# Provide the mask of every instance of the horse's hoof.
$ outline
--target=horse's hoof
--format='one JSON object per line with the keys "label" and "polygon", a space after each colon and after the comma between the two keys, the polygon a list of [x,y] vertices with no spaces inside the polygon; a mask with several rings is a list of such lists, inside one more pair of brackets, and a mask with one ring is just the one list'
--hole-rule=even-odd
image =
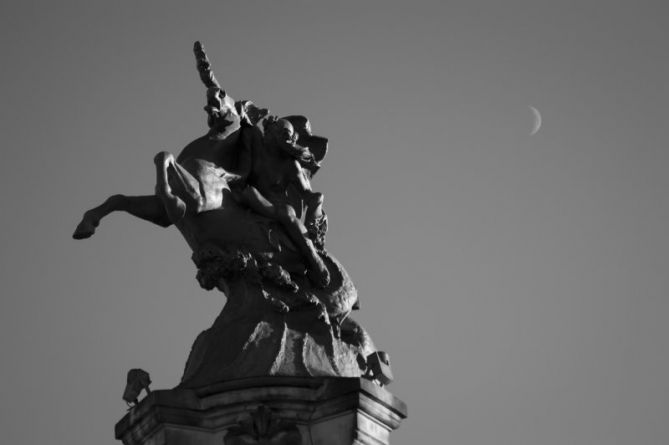
{"label": "horse's hoof", "polygon": [[96,226],[90,222],[83,219],[76,228],[72,236],[75,239],[79,240],[88,238],[92,236],[95,232]]}

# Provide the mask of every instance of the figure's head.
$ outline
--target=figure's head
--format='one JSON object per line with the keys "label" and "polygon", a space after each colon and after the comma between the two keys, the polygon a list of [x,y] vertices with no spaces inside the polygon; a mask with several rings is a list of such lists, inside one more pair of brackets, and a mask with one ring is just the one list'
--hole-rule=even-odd
{"label": "figure's head", "polygon": [[328,139],[324,137],[313,135],[310,122],[304,115],[291,115],[289,116],[285,116],[281,119],[289,121],[292,125],[298,137],[297,143],[301,146],[309,148],[316,160],[320,162],[325,156],[328,146]]}
{"label": "figure's head", "polygon": [[267,135],[270,141],[278,145],[287,146],[294,146],[297,142],[298,136],[292,124],[287,119],[278,119],[269,126],[267,133]]}
{"label": "figure's head", "polygon": [[269,110],[266,108],[260,108],[255,105],[252,101],[248,100],[240,100],[235,103],[236,110],[240,116],[242,123],[248,126],[256,126],[264,119],[269,116]]}

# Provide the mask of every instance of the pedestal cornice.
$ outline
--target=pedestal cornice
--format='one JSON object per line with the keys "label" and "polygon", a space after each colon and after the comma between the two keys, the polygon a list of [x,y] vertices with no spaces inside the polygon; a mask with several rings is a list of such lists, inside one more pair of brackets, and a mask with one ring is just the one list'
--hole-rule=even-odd
{"label": "pedestal cornice", "polygon": [[[143,445],[220,444],[229,429],[237,426],[261,406],[267,407],[277,421],[297,426],[302,436],[302,445],[351,444],[387,444],[390,432],[397,428],[407,413],[406,404],[386,390],[367,380],[352,378],[318,378],[263,377],[230,381],[194,389],[155,390],[128,412],[116,425],[115,436],[126,445]],[[288,442],[267,441],[279,444]]]}

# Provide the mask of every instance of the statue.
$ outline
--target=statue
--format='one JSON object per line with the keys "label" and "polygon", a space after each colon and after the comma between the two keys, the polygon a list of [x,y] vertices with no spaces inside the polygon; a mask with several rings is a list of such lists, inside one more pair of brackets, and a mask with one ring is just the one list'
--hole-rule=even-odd
{"label": "statue", "polygon": [[127,376],[127,383],[122,397],[123,399],[129,407],[135,406],[139,403],[138,398],[143,389],[147,395],[151,393],[149,386],[151,382],[149,373],[139,368],[135,368],[128,371]]}
{"label": "statue", "polygon": [[166,151],[155,155],[156,185],[154,195],[136,196],[114,195],[85,213],[73,235],[75,239],[91,238],[103,217],[114,211],[123,211],[163,227],[174,225],[181,233],[191,249],[199,284],[208,291],[215,288],[226,294],[227,302],[213,326],[199,335],[189,356],[180,387],[195,387],[239,377],[271,375],[364,377],[386,384],[390,379],[379,379],[379,373],[371,373],[366,358],[377,352],[367,333],[348,315],[359,306],[357,293],[346,271],[325,248],[327,217],[323,208],[323,194],[312,191],[311,182],[327,152],[328,139],[312,134],[310,121],[304,116],[291,115],[279,118],[250,101],[234,101],[221,87],[214,75],[202,45],[196,41],[194,48],[198,71],[207,91],[207,134],[188,144],[176,158]]}

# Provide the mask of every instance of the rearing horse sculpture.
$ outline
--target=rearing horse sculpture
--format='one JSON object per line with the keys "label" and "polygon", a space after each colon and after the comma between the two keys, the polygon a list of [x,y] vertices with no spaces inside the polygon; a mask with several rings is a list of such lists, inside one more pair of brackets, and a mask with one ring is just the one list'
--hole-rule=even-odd
{"label": "rearing horse sculpture", "polygon": [[[362,375],[359,361],[375,349],[364,330],[348,316],[358,303],[357,293],[345,270],[323,247],[327,225],[322,195],[311,190],[310,181],[327,151],[327,139],[312,134],[309,121],[304,116],[289,116],[279,119],[248,101],[235,101],[218,85],[202,47],[197,41],[194,50],[201,79],[207,88],[208,133],[187,145],[176,158],[166,151],[156,155],[156,189],[154,195],[138,196],[115,195],[85,213],[73,235],[77,240],[93,236],[102,218],[114,211],[123,211],[164,227],[175,224],[192,250],[201,286],[207,289],[218,288],[226,294],[228,302],[212,328],[203,332],[193,346],[182,381],[185,386],[247,375],[336,375],[353,377]],[[300,365],[287,360],[295,355],[302,357]]]}

